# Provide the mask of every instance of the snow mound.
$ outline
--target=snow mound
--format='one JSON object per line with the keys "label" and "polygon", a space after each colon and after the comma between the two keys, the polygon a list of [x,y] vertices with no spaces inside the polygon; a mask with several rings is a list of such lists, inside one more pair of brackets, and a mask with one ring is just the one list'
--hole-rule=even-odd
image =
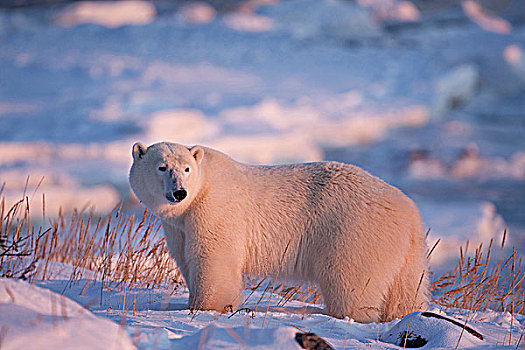
{"label": "snow mound", "polygon": [[250,136],[238,135],[228,135],[206,143],[212,147],[221,150],[235,159],[254,164],[288,163],[296,161],[307,162],[320,161],[323,155],[320,149],[306,140],[302,134],[298,132],[292,132],[279,135],[265,134],[258,134]]}
{"label": "snow mound", "polygon": [[523,51],[523,48],[518,45],[514,44],[508,46],[504,49],[503,56],[508,65],[510,66],[513,71],[522,81],[525,80],[525,55]]}
{"label": "snow mound", "polygon": [[415,312],[405,316],[393,327],[388,331],[383,334],[383,340],[400,346],[404,346],[406,337],[406,347],[414,348],[418,347],[435,348],[444,348],[451,349],[456,348],[459,339],[459,348],[464,348],[484,345],[485,344],[483,335],[468,325],[464,326],[466,322],[456,320],[450,317],[446,317],[432,312]]}
{"label": "snow mound", "polygon": [[[501,242],[502,237],[506,224],[502,216],[497,213],[495,204],[488,202],[464,201],[450,202],[444,205],[434,201],[418,201],[418,205],[423,213],[425,226],[430,228],[430,246],[432,246],[439,237],[440,241],[430,258],[431,265],[435,268],[444,266],[455,261],[459,256],[458,247],[464,245],[468,240],[472,247],[476,247],[481,243],[485,244],[493,239],[497,242]],[[427,213],[432,213],[432,217],[426,217]]]}
{"label": "snow mound", "polygon": [[97,317],[72,300],[43,288],[38,287],[19,280],[7,279],[0,279],[0,327],[2,335],[2,349],[53,349],[78,348],[101,349],[115,348],[120,349],[135,349],[125,330],[109,320]]}
{"label": "snow mound", "polygon": [[212,120],[208,119],[200,110],[184,110],[166,110],[153,113],[148,119],[147,130],[147,136],[148,141],[156,141],[177,140],[178,143],[190,145],[217,135],[220,131],[220,126]]}
{"label": "snow mound", "polygon": [[255,105],[236,107],[223,110],[220,115],[225,129],[235,129],[240,130],[244,133],[259,134],[263,132],[270,133],[280,138],[287,134],[298,134],[312,147],[338,147],[350,145],[361,145],[380,140],[385,137],[389,130],[400,127],[414,127],[426,123],[428,119],[428,113],[425,107],[416,105],[393,107],[379,112],[374,106],[366,107],[361,106],[362,96],[358,91],[349,91],[330,97],[322,96],[318,98],[302,97],[291,103],[282,102],[269,98],[264,99]]}
{"label": "snow mound", "polygon": [[459,106],[465,103],[474,96],[478,88],[480,79],[480,74],[478,68],[472,64],[464,64],[457,67],[438,79],[436,86],[435,98],[433,104],[432,115],[437,118],[438,118],[446,114],[446,112]]}
{"label": "snow mound", "polygon": [[2,193],[8,209],[27,196],[30,206],[30,217],[41,218],[45,211],[46,217],[55,218],[60,212],[69,213],[76,209],[93,209],[94,212],[104,214],[109,212],[118,204],[120,197],[118,192],[113,186],[104,184],[88,186],[84,186],[76,179],[63,172],[55,172],[49,167],[30,166],[17,169],[10,169],[2,172],[2,181],[8,184]]}
{"label": "snow mound", "polygon": [[302,349],[296,341],[295,336],[298,330],[291,327],[280,327],[268,329],[241,327],[221,327],[212,324],[190,336],[184,337],[172,343],[174,348],[187,349],[211,349],[222,348],[265,349]]}
{"label": "snow mound", "polygon": [[508,34],[512,30],[512,26],[509,22],[502,18],[492,14],[488,11],[479,3],[475,1],[471,0],[467,0],[462,2],[462,7],[465,13],[472,21],[476,23],[485,30],[490,31],[501,34]]}
{"label": "snow mound", "polygon": [[128,25],[145,25],[151,23],[154,19],[156,15],[156,11],[154,5],[150,2],[138,0],[125,0],[121,1],[99,1],[95,2],[89,1],[82,1],[69,5],[57,15],[56,23],[65,27],[73,27],[80,24],[92,23],[112,28]]}
{"label": "snow mound", "polygon": [[381,22],[390,21],[397,22],[395,21],[404,22],[412,22],[420,20],[421,16],[420,12],[416,6],[416,5],[409,1],[389,0],[357,0],[357,3],[363,7],[371,9],[375,19]]}
{"label": "snow mound", "polygon": [[203,24],[210,23],[216,18],[217,12],[212,6],[204,2],[197,1],[184,4],[179,8],[176,14],[176,18],[184,22],[192,24]]}
{"label": "snow mound", "polygon": [[263,32],[272,30],[274,26],[273,22],[270,18],[256,14],[257,13],[237,11],[229,14],[224,15],[223,20],[226,26],[238,31],[249,32]]}
{"label": "snow mound", "polygon": [[348,39],[379,34],[380,30],[380,26],[375,21],[370,11],[350,2],[329,0],[294,0],[290,1],[282,2],[264,8],[261,12],[274,20],[277,28],[289,33],[294,37],[298,39],[308,39],[320,36],[336,39]]}
{"label": "snow mound", "polygon": [[462,180],[467,179],[477,179],[483,181],[494,179],[513,179],[520,180],[525,179],[525,152],[519,151],[513,154],[507,159],[500,157],[490,157],[484,156],[480,153],[476,144],[470,144],[463,148],[460,154],[452,161],[446,161],[435,155],[417,151],[412,153],[408,171],[411,177],[422,179],[443,179],[450,178]]}

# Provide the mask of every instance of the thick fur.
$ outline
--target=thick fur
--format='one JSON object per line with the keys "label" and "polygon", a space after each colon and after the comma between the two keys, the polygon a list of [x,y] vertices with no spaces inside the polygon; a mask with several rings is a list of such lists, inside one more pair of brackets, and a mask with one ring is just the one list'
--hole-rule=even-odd
{"label": "thick fur", "polygon": [[[139,143],[134,146],[134,163],[130,172],[130,184],[138,198],[161,219],[170,252],[180,268],[190,292],[189,308],[223,310],[242,301],[243,278],[244,274],[279,277],[286,280],[314,282],[320,287],[329,314],[341,318],[347,316],[361,322],[388,321],[426,306],[428,287],[425,238],[419,213],[414,203],[402,192],[355,166],[334,162],[324,162],[275,166],[254,166],[242,164],[215,150],[200,146],[190,148],[177,144],[164,142],[147,147]],[[174,191],[180,188],[187,189],[187,198],[174,205],[166,199],[166,191]],[[159,164],[166,166],[171,173],[168,177],[158,171]],[[189,166],[192,172],[183,172]]]}

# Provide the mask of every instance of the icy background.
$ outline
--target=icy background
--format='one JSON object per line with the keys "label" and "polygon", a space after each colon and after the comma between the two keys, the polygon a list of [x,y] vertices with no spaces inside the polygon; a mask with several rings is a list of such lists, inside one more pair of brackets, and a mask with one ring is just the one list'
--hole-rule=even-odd
{"label": "icy background", "polygon": [[128,209],[137,208],[127,182],[133,142],[149,143],[165,140],[191,145],[202,144],[217,148],[241,161],[260,164],[330,160],[356,164],[402,189],[418,203],[430,232],[429,243],[442,239],[432,258],[433,269],[444,268],[457,254],[458,246],[468,240],[475,244],[497,238],[508,228],[507,245],[525,246],[525,1],[429,1],[363,0],[352,1],[298,0],[282,1],[252,0],[248,1],[172,2],[121,1],[116,3],[90,2],[11,7],[35,2],[4,2],[0,12],[0,184],[6,182],[4,193],[12,203],[22,196],[28,176],[34,214],[38,212],[45,192],[47,215],[93,205],[99,213],[107,213],[123,198]]}

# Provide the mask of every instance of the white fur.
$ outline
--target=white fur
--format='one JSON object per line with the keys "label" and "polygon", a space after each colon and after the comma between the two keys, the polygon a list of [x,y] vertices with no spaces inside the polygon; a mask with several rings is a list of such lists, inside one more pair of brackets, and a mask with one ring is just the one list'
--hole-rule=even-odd
{"label": "white fur", "polygon": [[[189,308],[223,310],[231,304],[234,308],[241,300],[244,274],[279,277],[288,280],[315,282],[320,288],[329,314],[338,317],[348,316],[360,322],[387,321],[424,307],[427,301],[428,287],[425,238],[418,210],[412,201],[400,191],[356,166],[333,162],[271,166],[254,166],[242,164],[215,150],[200,146],[189,148],[175,143],[158,143],[147,148],[141,144],[134,145],[134,163],[130,172],[130,184],[138,198],[161,219],[170,252],[180,268],[190,291]],[[183,186],[188,192],[187,198],[176,204],[169,203],[164,194],[171,182],[173,191]],[[170,178],[158,173],[157,166],[160,162],[173,171]],[[189,175],[182,172],[186,166],[192,167]]]}

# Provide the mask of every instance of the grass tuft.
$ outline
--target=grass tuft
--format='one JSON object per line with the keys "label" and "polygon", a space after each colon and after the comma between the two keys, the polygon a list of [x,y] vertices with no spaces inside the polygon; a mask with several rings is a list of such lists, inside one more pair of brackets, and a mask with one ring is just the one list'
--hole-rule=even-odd
{"label": "grass tuft", "polygon": [[460,257],[455,267],[446,272],[432,283],[431,290],[434,296],[432,301],[451,312],[461,309],[476,312],[490,309],[496,311],[523,314],[525,310],[525,292],[524,281],[525,275],[523,271],[522,258],[518,256],[515,247],[506,255],[502,254],[506,235],[505,231],[501,246],[498,253],[501,257],[494,259],[494,243],[493,239],[485,249],[482,243],[470,254],[468,242],[460,248]]}
{"label": "grass tuft", "polygon": [[102,217],[96,217],[91,213],[75,211],[67,217],[60,213],[57,218],[51,219],[41,225],[33,225],[29,215],[29,198],[25,197],[7,209],[6,202],[0,191],[0,277],[18,278],[31,281],[35,279],[46,280],[56,279],[65,264],[72,266],[72,270],[69,274],[69,283],[74,284],[84,278],[102,281],[102,288],[115,288],[121,290],[130,290],[134,288],[165,288],[176,289],[183,286],[183,279],[175,263],[170,257],[160,230],[160,222],[145,210],[141,216],[122,215],[122,205],[109,215]]}

